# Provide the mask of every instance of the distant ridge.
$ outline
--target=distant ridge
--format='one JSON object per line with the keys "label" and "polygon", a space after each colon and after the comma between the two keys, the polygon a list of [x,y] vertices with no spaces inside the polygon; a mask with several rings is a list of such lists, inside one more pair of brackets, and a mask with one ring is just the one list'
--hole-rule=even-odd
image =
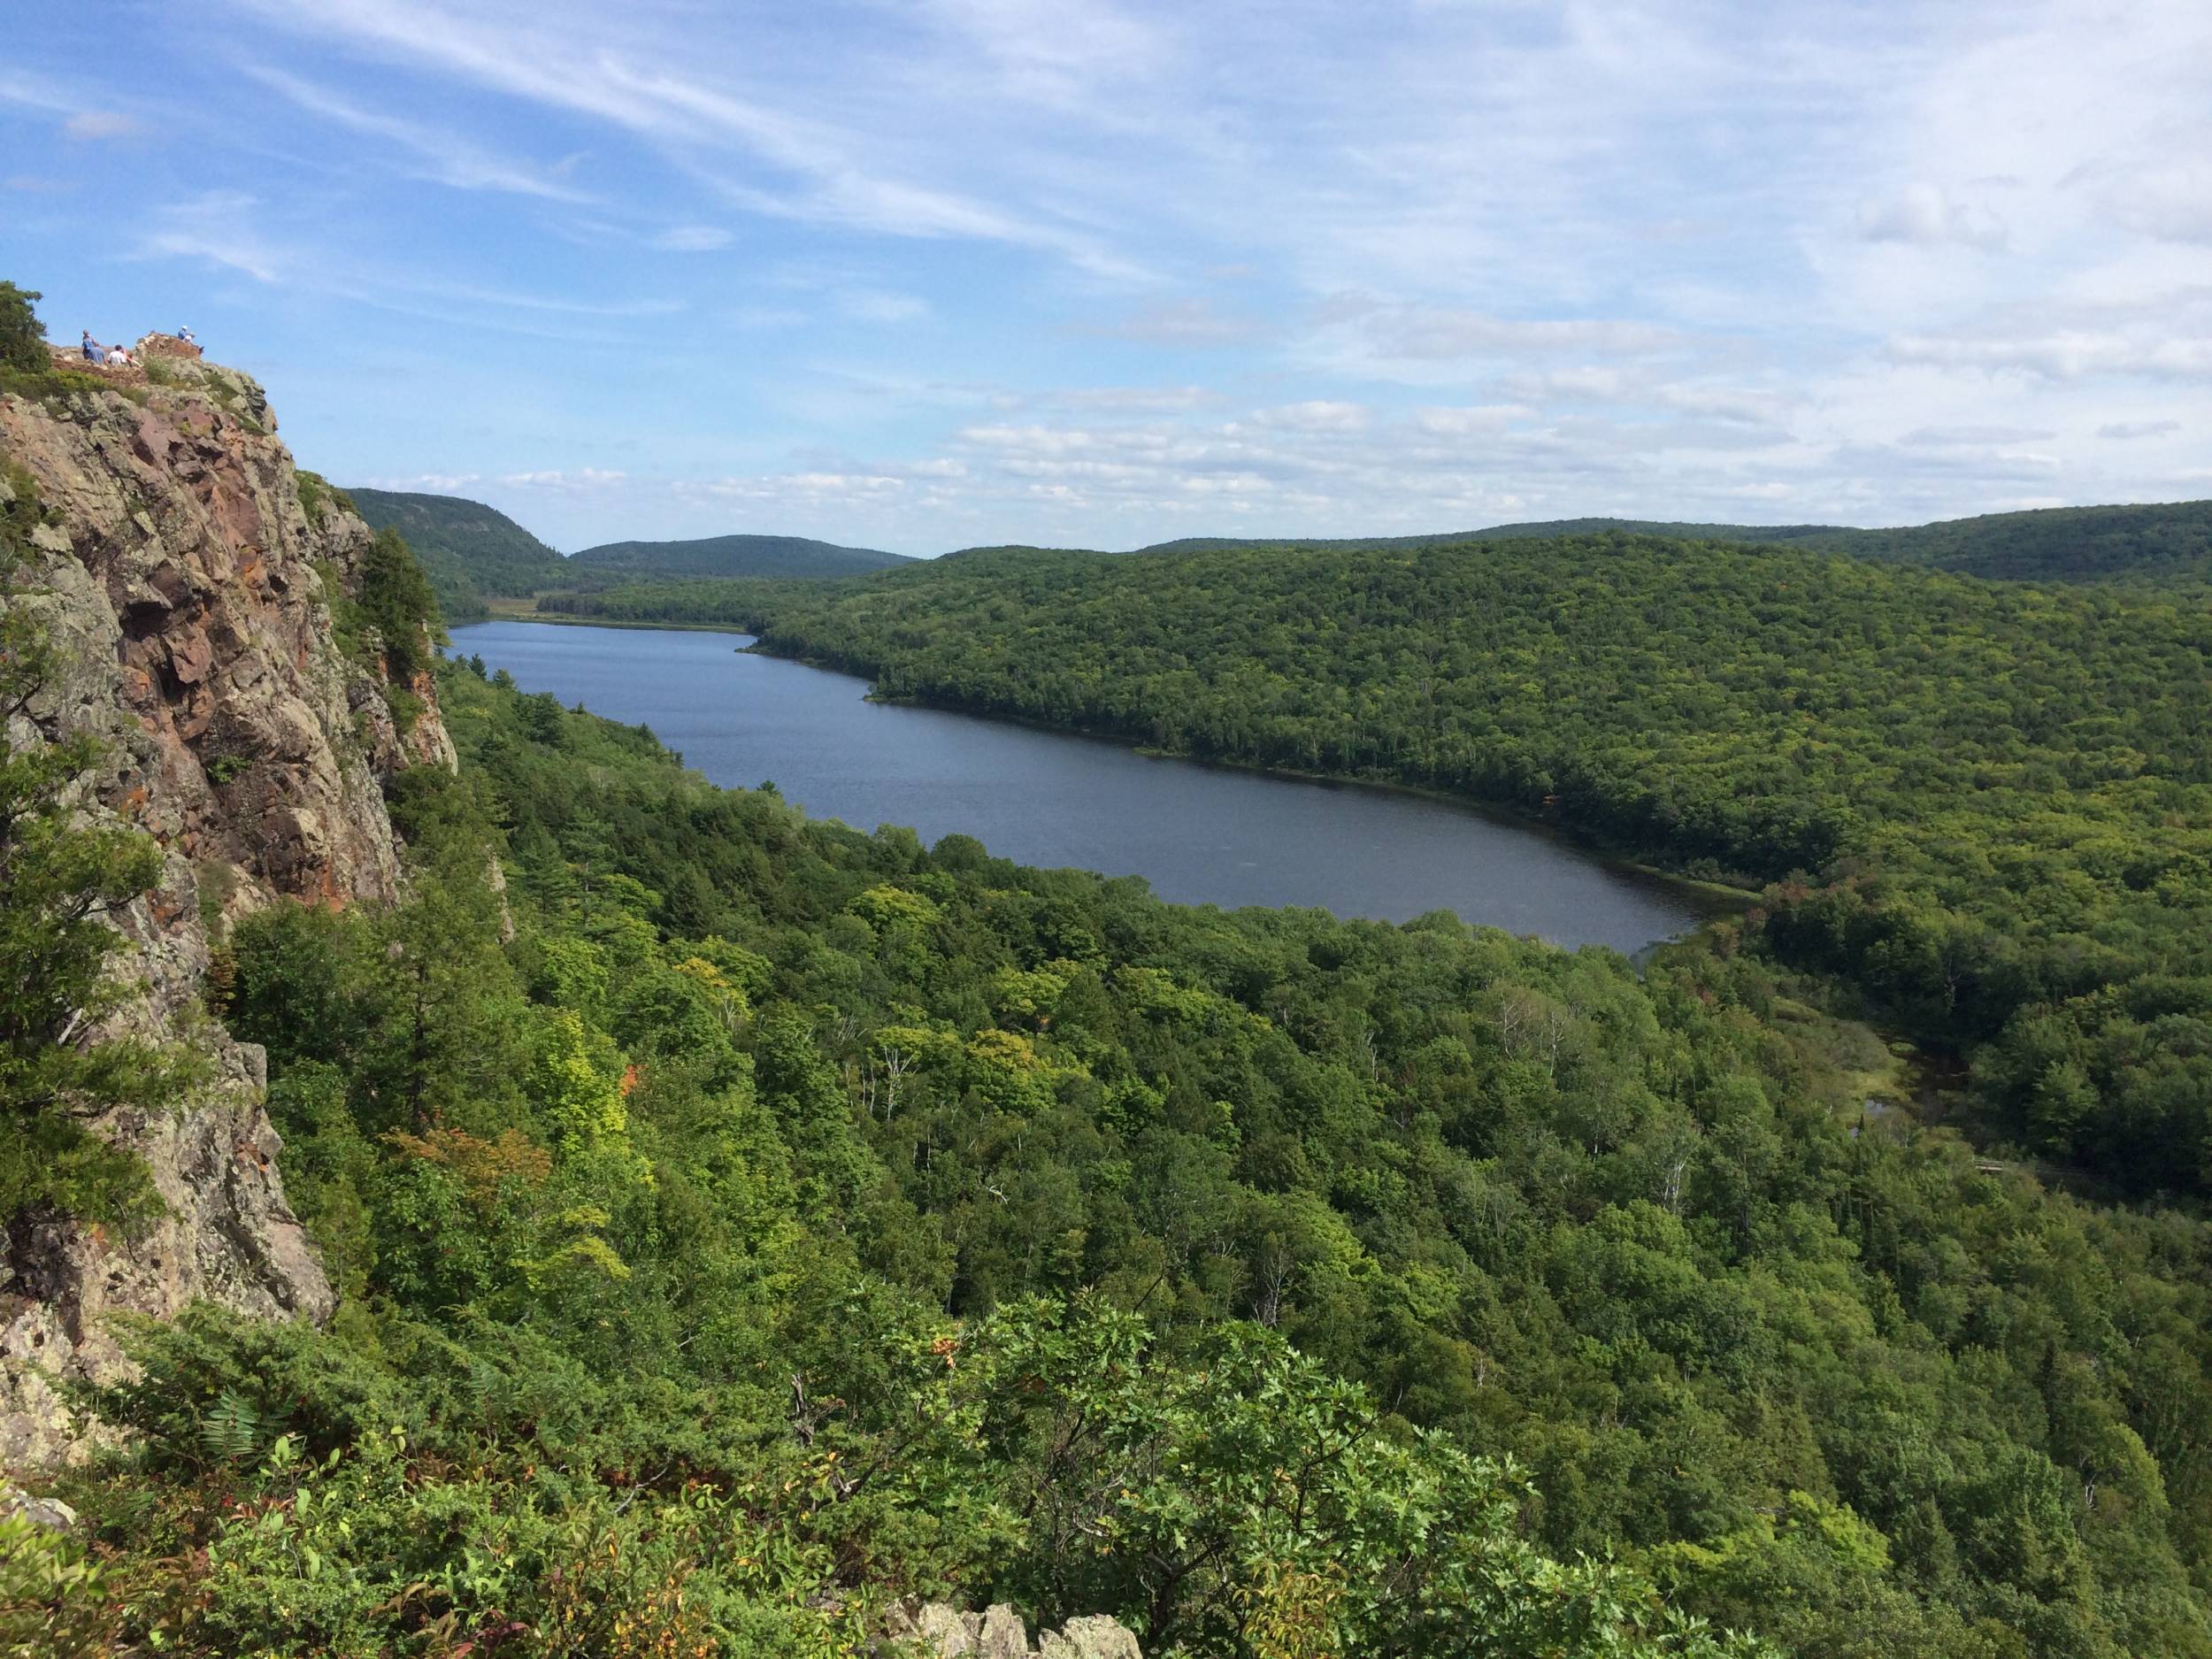
{"label": "distant ridge", "polygon": [[1472,541],[1585,536],[1615,532],[1705,541],[1747,541],[1791,545],[1832,536],[1867,534],[1842,526],[1808,525],[1770,526],[1647,520],[1609,517],[1590,517],[1500,525],[1466,531],[1331,538],[1277,538],[1183,537],[1132,549],[1137,555],[1169,554],[1272,546],[1307,548],[1335,547],[1369,549],[1459,545]]}
{"label": "distant ridge", "polygon": [[505,515],[482,503],[449,495],[354,488],[346,491],[360,515],[373,528],[395,527],[409,544],[430,577],[443,614],[449,622],[477,621],[489,615],[488,598],[525,598],[564,581],[567,564],[559,553]]}
{"label": "distant ridge", "polygon": [[625,541],[585,549],[573,556],[572,564],[601,579],[611,577],[749,577],[804,578],[854,575],[910,563],[906,557],[875,549],[849,547],[799,537],[758,534],[733,534],[683,541]]}
{"label": "distant ridge", "polygon": [[2161,582],[2212,581],[2212,500],[2168,503],[2031,510],[1893,528],[1811,525],[1758,526],[1590,518],[1505,525],[1463,532],[1389,537],[1313,538],[1182,538],[1136,549],[1142,554],[1175,554],[1248,547],[1423,548],[1487,541],[1542,539],[1617,532],[1701,541],[1786,546],[2003,580]]}

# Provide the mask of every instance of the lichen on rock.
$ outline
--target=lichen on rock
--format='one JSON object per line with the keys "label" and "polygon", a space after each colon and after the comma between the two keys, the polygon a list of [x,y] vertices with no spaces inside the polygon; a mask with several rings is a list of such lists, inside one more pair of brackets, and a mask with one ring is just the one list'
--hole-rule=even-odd
{"label": "lichen on rock", "polygon": [[1059,1631],[1041,1630],[1036,1647],[1030,1646],[1025,1621],[1010,1604],[995,1603],[980,1615],[943,1601],[894,1607],[887,1621],[887,1649],[918,1655],[922,1659],[1143,1659],[1137,1637],[1117,1620],[1102,1614],[1072,1617]]}

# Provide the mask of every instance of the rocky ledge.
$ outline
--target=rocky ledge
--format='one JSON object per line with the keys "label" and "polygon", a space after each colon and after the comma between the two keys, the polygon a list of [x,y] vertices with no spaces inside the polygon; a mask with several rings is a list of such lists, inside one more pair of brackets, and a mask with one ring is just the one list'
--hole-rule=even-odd
{"label": "rocky ledge", "polygon": [[965,1655],[978,1659],[1143,1659],[1134,1633],[1109,1616],[1074,1617],[1058,1631],[1041,1631],[1035,1647],[1030,1645],[1025,1622],[1010,1606],[997,1603],[980,1615],[939,1601],[895,1609],[887,1623],[888,1651],[918,1655],[929,1659],[957,1659]]}

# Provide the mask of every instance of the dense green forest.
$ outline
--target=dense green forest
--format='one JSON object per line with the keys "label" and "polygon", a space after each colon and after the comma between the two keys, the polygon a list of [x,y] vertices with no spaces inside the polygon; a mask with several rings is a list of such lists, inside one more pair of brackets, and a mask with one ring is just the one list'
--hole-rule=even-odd
{"label": "dense green forest", "polygon": [[2153,585],[2212,584],[2212,502],[2049,509],[1987,516],[1895,530],[1857,530],[1810,538],[1806,544],[1864,557],[1908,563],[1993,579],[2055,581],[2124,581]]}
{"label": "dense green forest", "polygon": [[2212,614],[2186,596],[1995,583],[1809,552],[1618,536],[1422,549],[1271,548],[1115,558],[1016,549],[979,552],[829,588],[614,589],[579,613],[637,617],[679,609],[762,628],[764,648],[872,675],[883,695],[1072,726],[1201,756],[1405,781],[1517,805],[1675,867],[1770,887],[1752,935],[1788,964],[1847,978],[1885,1018],[1930,1041],[1972,1049],[1993,1133],[2137,1192],[2205,1187],[2212,1083]]}
{"label": "dense green forest", "polygon": [[[1404,926],[1163,905],[1138,881],[1016,868],[972,841],[809,822],[768,792],[721,792],[681,772],[654,740],[449,664],[440,691],[465,764],[401,774],[392,804],[413,865],[410,896],[390,910],[280,905],[237,926],[211,979],[211,1013],[266,1049],[289,1187],[343,1294],[327,1331],[202,1315],[135,1333],[143,1376],[99,1401],[135,1438],[60,1485],[92,1529],[88,1560],[50,1540],[12,1543],[14,1568],[50,1592],[50,1641],[186,1653],[826,1654],[856,1650],[882,1599],[906,1591],[1012,1599],[1037,1617],[1114,1611],[1164,1655],[1710,1655],[1734,1627],[1791,1653],[1876,1656],[2212,1655],[2212,1312],[2203,1223],[2089,1206],[1860,1102],[1880,1043],[1807,1007],[1801,985],[1724,939],[1669,949],[1644,973],[1601,949],[1569,954],[1435,915]],[[3,939],[49,901],[8,889]],[[29,1025],[7,1022],[12,1056],[44,1052]],[[51,801],[66,781],[51,764],[23,787]]]}
{"label": "dense green forest", "polygon": [[561,555],[505,515],[482,503],[447,495],[353,488],[344,492],[357,511],[374,529],[393,529],[406,539],[432,580],[444,618],[454,624],[481,620],[489,615],[488,598],[526,599],[536,592],[565,585],[568,567]]}
{"label": "dense green forest", "polygon": [[705,578],[622,580],[603,588],[571,589],[539,595],[535,608],[538,613],[582,621],[616,624],[666,623],[751,629],[763,615],[764,596],[787,583]]}
{"label": "dense green forest", "polygon": [[849,576],[905,564],[900,556],[787,536],[741,534],[680,541],[626,541],[595,547],[566,558],[503,513],[478,502],[441,495],[355,488],[337,493],[376,530],[395,530],[406,538],[432,580],[445,620],[457,625],[488,618],[493,600],[528,601],[538,595],[586,593],[640,581],[688,581],[699,579],[809,579]]}
{"label": "dense green forest", "polygon": [[2057,581],[2124,581],[2150,585],[2212,583],[2212,501],[2034,510],[1877,530],[1824,525],[1761,526],[1669,522],[1599,518],[1503,525],[1465,533],[1336,541],[1261,541],[1187,537],[1140,549],[1145,553],[1202,552],[1265,546],[1379,549],[1437,547],[1477,541],[1547,540],[1604,534],[1653,535],[1681,540],[1778,545],[1924,566],[1993,579]]}
{"label": "dense green forest", "polygon": [[903,557],[873,549],[846,547],[800,537],[754,534],[733,534],[683,541],[613,542],[583,549],[574,556],[574,572],[582,580],[601,583],[649,578],[815,578],[849,576],[909,563]]}

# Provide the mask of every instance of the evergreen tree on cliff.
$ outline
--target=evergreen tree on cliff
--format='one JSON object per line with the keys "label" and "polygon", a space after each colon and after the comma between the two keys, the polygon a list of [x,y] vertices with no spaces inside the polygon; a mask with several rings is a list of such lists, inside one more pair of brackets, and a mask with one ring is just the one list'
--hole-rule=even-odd
{"label": "evergreen tree on cliff", "polygon": [[27,479],[17,473],[0,490],[0,1107],[7,1119],[0,1142],[0,1222],[42,1203],[96,1221],[125,1222],[150,1214],[158,1203],[138,1160],[87,1131],[84,1118],[113,1104],[155,1100],[183,1082],[175,1058],[141,1041],[97,1040],[100,1018],[115,1006],[124,991],[104,970],[120,939],[105,919],[152,886],[159,869],[153,843],[129,829],[81,824],[69,804],[72,787],[96,760],[96,747],[86,738],[42,742],[28,721],[31,704],[51,678],[55,656],[35,606],[26,605],[29,536],[42,512]]}

